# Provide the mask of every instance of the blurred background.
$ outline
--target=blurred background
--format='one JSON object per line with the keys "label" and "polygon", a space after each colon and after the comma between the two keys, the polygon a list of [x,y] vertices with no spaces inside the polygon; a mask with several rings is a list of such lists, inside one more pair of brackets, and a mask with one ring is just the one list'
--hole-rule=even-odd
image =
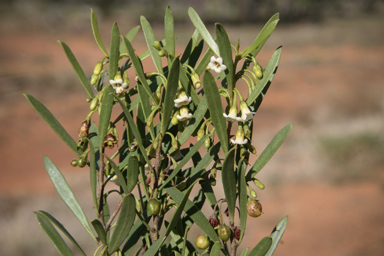
{"label": "blurred background", "polygon": [[[33,95],[48,108],[75,139],[81,122],[88,112],[87,96],[57,41],[61,40],[69,45],[87,75],[91,75],[94,65],[103,56],[93,38],[90,22],[90,7],[96,11],[103,41],[108,50],[111,26],[116,20],[123,35],[139,23],[140,15],[144,15],[150,22],[158,39],[164,38],[163,20],[166,4],[171,6],[177,23],[176,32],[179,54],[183,50],[194,30],[187,13],[190,6],[196,10],[210,30],[214,32],[214,23],[219,22],[224,25],[234,45],[240,37],[242,49],[251,44],[267,20],[276,12],[280,12],[280,23],[256,59],[265,67],[274,50],[283,44],[283,51],[278,71],[261,107],[255,117],[253,144],[260,154],[277,132],[286,124],[293,123],[294,128],[281,148],[258,176],[266,186],[265,191],[257,191],[264,213],[260,218],[250,220],[246,234],[246,241],[241,245],[240,250],[255,244],[271,232],[275,224],[285,215],[289,216],[288,226],[275,255],[336,255],[341,256],[384,255],[384,118],[384,0],[263,0],[161,1],[145,0],[141,1],[117,0],[106,1],[50,0],[1,0],[0,5],[0,194],[0,247],[3,255],[58,255],[53,246],[40,228],[32,211],[47,210],[68,228],[89,255],[95,248],[90,238],[57,195],[43,165],[43,156],[47,155],[64,174],[90,219],[94,216],[89,189],[88,173],[86,169],[72,168],[69,163],[75,156],[47,125],[22,95],[26,93]],[[132,44],[139,54],[147,48],[140,31]]]}

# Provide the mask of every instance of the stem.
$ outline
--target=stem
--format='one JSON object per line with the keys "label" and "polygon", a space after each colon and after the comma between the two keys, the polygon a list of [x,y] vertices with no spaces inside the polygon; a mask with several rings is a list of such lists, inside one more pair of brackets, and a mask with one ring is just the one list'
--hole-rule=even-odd
{"label": "stem", "polygon": [[236,252],[237,250],[238,244],[236,239],[233,239],[231,245],[231,254],[229,255],[234,256],[236,256]]}
{"label": "stem", "polygon": [[122,206],[123,200],[123,198],[119,203],[115,210],[108,221],[105,227],[105,232],[109,232],[108,231],[110,227],[112,222],[120,210]]}

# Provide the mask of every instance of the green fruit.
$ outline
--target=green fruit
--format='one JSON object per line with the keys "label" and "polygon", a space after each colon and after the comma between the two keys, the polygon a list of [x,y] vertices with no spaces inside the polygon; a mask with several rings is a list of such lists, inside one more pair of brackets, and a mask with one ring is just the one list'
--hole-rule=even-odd
{"label": "green fruit", "polygon": [[196,238],[196,242],[195,243],[197,248],[203,250],[207,249],[209,247],[210,243],[209,239],[204,235],[200,235]]}
{"label": "green fruit", "polygon": [[231,230],[227,225],[223,224],[223,225],[219,227],[217,231],[218,235],[220,238],[224,243],[228,241],[231,236]]}
{"label": "green fruit", "polygon": [[261,202],[260,204],[258,200],[253,200],[255,201],[250,201],[247,205],[247,211],[248,215],[254,218],[259,217],[262,213],[262,207]]}
{"label": "green fruit", "polygon": [[78,159],[73,159],[71,163],[71,166],[75,167],[78,166]]}
{"label": "green fruit", "polygon": [[87,163],[87,159],[83,157],[80,157],[78,160],[78,166],[81,168],[85,167]]}
{"label": "green fruit", "polygon": [[160,209],[161,207],[160,202],[156,199],[152,198],[154,199],[150,199],[147,204],[147,211],[149,215],[158,215],[160,213]]}

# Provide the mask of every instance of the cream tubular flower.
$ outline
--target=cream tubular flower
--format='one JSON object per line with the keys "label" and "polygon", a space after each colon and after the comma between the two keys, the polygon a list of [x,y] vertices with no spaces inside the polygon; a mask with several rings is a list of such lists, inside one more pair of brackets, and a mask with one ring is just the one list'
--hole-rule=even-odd
{"label": "cream tubular flower", "polygon": [[191,102],[192,98],[187,96],[185,91],[181,91],[178,96],[178,98],[174,100],[175,105],[174,105],[175,107],[180,108],[181,106],[185,106],[187,105]]}
{"label": "cream tubular flower", "polygon": [[226,65],[223,64],[223,59],[220,57],[216,58],[213,56],[212,56],[208,65],[209,68],[213,70],[217,73],[219,73],[227,68]]}
{"label": "cream tubular flower", "polygon": [[[115,184],[115,185],[120,186],[120,183],[118,179],[117,175],[115,175],[109,180]],[[110,176],[109,174],[108,179]]]}
{"label": "cream tubular flower", "polygon": [[238,144],[242,145],[248,143],[248,139],[244,138],[244,133],[243,128],[241,124],[239,124],[238,127],[238,129],[236,133],[235,140],[233,139],[231,139],[231,142],[234,144]]}
{"label": "cream tubular flower", "polygon": [[238,122],[242,121],[242,118],[241,117],[237,117],[237,111],[238,113],[237,107],[238,106],[234,105],[230,108],[229,113],[230,114],[223,113],[223,115],[229,123],[230,122],[236,122],[234,121]]}
{"label": "cream tubular flower", "polygon": [[245,101],[242,101],[240,104],[240,109],[242,113],[241,119],[244,121],[248,121],[251,120],[256,112],[251,112],[248,107],[248,106]]}
{"label": "cream tubular flower", "polygon": [[183,105],[180,109],[180,114],[175,117],[180,121],[187,121],[192,118],[192,114],[190,113],[189,112],[188,108],[184,106]]}
{"label": "cream tubular flower", "polygon": [[118,94],[122,93],[124,90],[125,89],[129,88],[128,87],[127,83],[123,83],[123,81],[121,77],[122,76],[116,76],[114,80],[110,80],[109,82],[113,88],[116,92]]}

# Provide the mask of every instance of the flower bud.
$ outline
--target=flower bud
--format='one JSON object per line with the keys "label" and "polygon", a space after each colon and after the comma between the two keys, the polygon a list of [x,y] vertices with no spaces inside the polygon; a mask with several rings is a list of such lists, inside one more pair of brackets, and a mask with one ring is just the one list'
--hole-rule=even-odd
{"label": "flower bud", "polygon": [[160,57],[166,56],[167,54],[167,52],[163,49],[159,51],[158,54]]}
{"label": "flower bud", "polygon": [[250,192],[250,196],[255,199],[257,198],[257,194],[249,185],[248,188]]}
{"label": "flower bud", "polygon": [[207,137],[204,142],[204,147],[207,149],[209,149],[211,145],[211,141],[209,137]]}
{"label": "flower bud", "polygon": [[203,136],[204,138],[205,132],[205,128],[204,130],[205,126],[204,125],[198,130],[197,135],[197,141],[199,141]]}
{"label": "flower bud", "polygon": [[78,166],[81,168],[85,167],[87,163],[87,161],[86,157],[81,156],[78,160]]}
{"label": "flower bud", "polygon": [[106,135],[104,140],[103,145],[104,148],[108,147],[110,149],[114,148],[114,145],[118,143],[117,142],[114,135],[110,133]]}
{"label": "flower bud", "polygon": [[260,189],[262,190],[265,189],[265,185],[259,180],[258,179],[254,179],[253,181],[256,186]]}
{"label": "flower bud", "polygon": [[178,114],[179,116],[179,111],[176,111],[172,117],[171,121],[172,125],[177,125],[179,121],[177,117]]}
{"label": "flower bud", "polygon": [[86,150],[88,145],[88,141],[85,137],[81,137],[78,141],[77,145],[77,149],[82,149],[80,150],[84,151]]}
{"label": "flower bud", "polygon": [[102,61],[101,61],[97,63],[94,69],[93,74],[95,75],[99,75],[103,67],[103,65]]}
{"label": "flower bud", "polygon": [[97,108],[99,100],[98,97],[95,97],[91,102],[90,106],[90,110],[93,111]]}
{"label": "flower bud", "polygon": [[155,41],[153,46],[155,46],[153,47],[160,51],[161,50],[163,49],[161,44],[160,41]]}
{"label": "flower bud", "polygon": [[248,125],[244,125],[243,128],[245,137],[249,139],[251,139],[251,130],[249,126]]}
{"label": "flower bud", "polygon": [[71,162],[71,166],[73,167],[77,167],[78,165],[78,159],[74,158],[76,159],[73,159]]}
{"label": "flower bud", "polygon": [[195,72],[194,71],[191,75],[191,79],[194,87],[195,89],[199,89],[201,86],[201,81],[199,75]]}
{"label": "flower bud", "polygon": [[92,74],[90,82],[91,85],[95,85],[98,81],[100,79],[100,75],[98,75]]}
{"label": "flower bud", "polygon": [[216,178],[217,174],[217,170],[215,167],[211,169],[210,172],[212,178]]}
{"label": "flower bud", "polygon": [[211,186],[216,186],[216,179],[211,177],[210,176],[209,180],[208,180]]}
{"label": "flower bud", "polygon": [[255,74],[258,79],[261,79],[263,75],[262,70],[260,66],[261,65],[256,64],[258,65],[254,65],[253,68],[253,70]]}

